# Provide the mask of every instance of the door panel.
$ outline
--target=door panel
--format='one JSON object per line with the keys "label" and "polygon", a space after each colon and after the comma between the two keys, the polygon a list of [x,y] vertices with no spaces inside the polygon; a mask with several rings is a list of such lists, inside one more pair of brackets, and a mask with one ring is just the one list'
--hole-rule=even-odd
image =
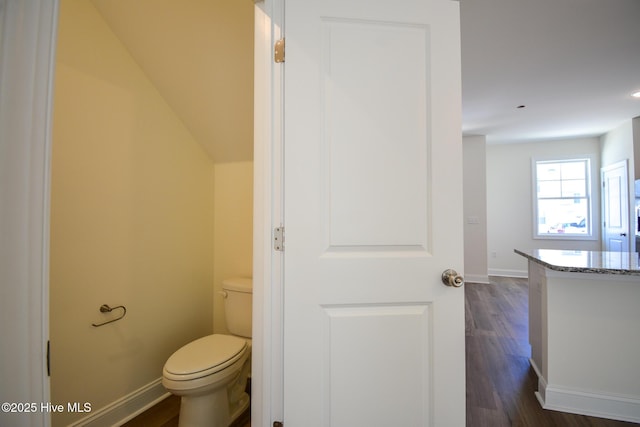
{"label": "door panel", "polygon": [[[330,425],[352,426],[391,425],[428,425],[428,416],[431,412],[429,394],[430,374],[432,362],[429,351],[432,338],[430,331],[430,306],[425,304],[398,304],[390,305],[369,304],[359,305],[324,306],[323,349],[323,363],[324,367],[323,394],[327,398],[324,418],[330,420]],[[401,402],[393,405],[386,404],[378,410],[372,408],[366,411],[361,410],[370,406],[372,402]],[[393,363],[400,358],[403,363]],[[422,411],[414,410],[423,407]]]}
{"label": "door panel", "polygon": [[[326,176],[329,191],[325,207],[328,211],[330,247],[358,247],[359,250],[378,246],[397,246],[426,248],[427,228],[427,160],[428,142],[425,115],[428,107],[427,78],[428,31],[426,27],[342,20],[323,20],[321,25],[323,34],[323,54],[321,60],[323,75],[323,101],[321,114],[324,119],[322,145],[326,150]],[[380,85],[384,82],[393,82],[393,85]],[[397,142],[402,140],[402,150]]]}
{"label": "door panel", "polygon": [[604,226],[603,233],[604,251],[625,252],[630,251],[629,242],[629,236],[632,235],[629,225],[629,203],[627,162],[623,161],[602,169],[602,173],[603,191],[602,195],[603,201],[603,220]]}
{"label": "door panel", "polygon": [[464,290],[445,286],[439,277],[446,268],[462,269],[462,177],[461,165],[459,3],[446,0],[400,0],[393,2],[288,0],[285,7],[286,45],[284,116],[284,402],[285,424],[292,426],[464,426]]}

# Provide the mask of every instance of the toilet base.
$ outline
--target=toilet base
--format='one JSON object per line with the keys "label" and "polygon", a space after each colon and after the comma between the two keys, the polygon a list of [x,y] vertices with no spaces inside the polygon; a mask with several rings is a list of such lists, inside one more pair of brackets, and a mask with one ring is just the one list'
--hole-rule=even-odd
{"label": "toilet base", "polygon": [[233,423],[239,416],[243,414],[246,409],[250,406],[250,396],[245,392],[240,398],[236,404],[237,405],[232,405],[229,424]]}
{"label": "toilet base", "polygon": [[222,393],[216,393],[212,395],[194,396],[182,396],[181,401],[179,420],[179,427],[199,427],[203,426],[222,427],[227,427],[237,419],[250,405],[250,397],[246,392],[232,405],[228,404],[227,394],[224,390]]}
{"label": "toilet base", "polygon": [[251,363],[248,357],[240,370],[228,384],[212,392],[196,395],[192,394],[182,395],[179,419],[179,427],[227,427],[235,421],[250,405],[250,397],[246,389]]}

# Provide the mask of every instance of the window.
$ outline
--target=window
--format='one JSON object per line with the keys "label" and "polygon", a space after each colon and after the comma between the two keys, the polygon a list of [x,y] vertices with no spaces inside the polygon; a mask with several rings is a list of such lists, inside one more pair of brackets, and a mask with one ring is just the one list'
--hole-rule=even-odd
{"label": "window", "polygon": [[534,237],[567,238],[586,238],[592,235],[590,186],[590,158],[576,159],[534,161],[533,168],[535,189],[534,204]]}

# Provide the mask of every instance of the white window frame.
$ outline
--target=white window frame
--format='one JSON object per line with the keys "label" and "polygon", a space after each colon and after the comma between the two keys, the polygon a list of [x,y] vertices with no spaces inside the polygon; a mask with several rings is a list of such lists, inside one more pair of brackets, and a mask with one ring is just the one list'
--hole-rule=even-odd
{"label": "white window frame", "polygon": [[[598,176],[594,171],[596,161],[593,155],[573,155],[571,156],[560,156],[532,158],[531,164],[532,182],[532,199],[533,215],[532,227],[533,239],[550,240],[597,240],[596,230],[597,224],[594,223],[597,219],[594,212],[593,193],[593,189],[596,188]],[[538,183],[537,172],[537,167],[538,163],[554,163],[574,162],[577,161],[587,161],[587,167],[586,187],[587,211],[588,217],[587,221],[588,227],[587,232],[583,234],[571,233],[550,234],[546,233],[540,234],[538,228],[539,223],[538,212],[538,202],[537,187]]]}

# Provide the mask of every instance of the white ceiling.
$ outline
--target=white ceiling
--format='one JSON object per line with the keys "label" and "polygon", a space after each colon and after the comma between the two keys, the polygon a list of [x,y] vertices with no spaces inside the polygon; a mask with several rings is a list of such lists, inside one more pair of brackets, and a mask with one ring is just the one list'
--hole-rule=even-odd
{"label": "white ceiling", "polygon": [[[630,93],[640,90],[640,0],[461,0],[463,105],[463,132],[467,135],[486,135],[488,143],[507,143],[601,135],[640,114],[640,99],[631,98]],[[194,136],[217,162],[248,160],[252,157],[252,84],[253,0],[183,0],[179,2],[150,0],[92,0],[109,25]]]}
{"label": "white ceiling", "polygon": [[640,0],[461,0],[463,102],[463,132],[468,135],[487,135],[487,143],[506,143],[601,135],[634,117],[640,116],[640,99],[631,98],[631,92],[640,91]]}

